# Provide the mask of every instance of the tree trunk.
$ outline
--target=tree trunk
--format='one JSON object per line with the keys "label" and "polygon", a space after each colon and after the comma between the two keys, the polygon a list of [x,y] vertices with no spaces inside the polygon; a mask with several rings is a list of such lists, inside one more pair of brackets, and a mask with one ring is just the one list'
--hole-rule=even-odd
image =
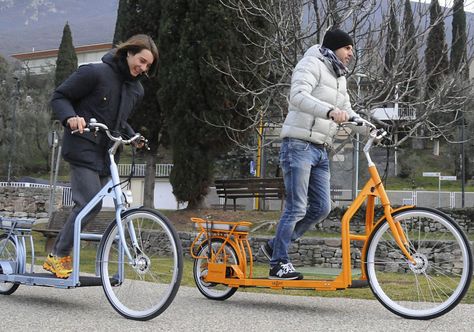
{"label": "tree trunk", "polygon": [[154,208],[154,189],[155,185],[156,163],[157,158],[155,153],[147,153],[145,158],[146,162],[145,170],[144,187],[143,206],[149,208]]}
{"label": "tree trunk", "polygon": [[206,208],[207,206],[206,207],[204,196],[202,196],[198,199],[188,201],[187,210],[194,210]]}

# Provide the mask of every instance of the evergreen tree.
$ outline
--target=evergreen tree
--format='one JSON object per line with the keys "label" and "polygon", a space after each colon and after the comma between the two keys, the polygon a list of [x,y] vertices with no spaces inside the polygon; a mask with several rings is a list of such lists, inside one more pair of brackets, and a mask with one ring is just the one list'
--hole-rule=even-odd
{"label": "evergreen tree", "polygon": [[137,15],[137,8],[140,12],[140,8],[137,0],[120,0],[118,6],[117,17],[114,34],[113,40],[113,44],[116,45],[122,41],[126,40],[126,38],[130,35],[128,31],[130,26],[135,25],[133,24],[137,22],[131,22],[131,18]]}
{"label": "evergreen tree", "polygon": [[402,93],[402,97],[401,100],[409,106],[412,103],[418,100],[419,89],[417,85],[418,77],[418,69],[419,65],[418,54],[418,49],[415,38],[416,34],[416,31],[413,18],[413,13],[410,0],[405,0],[404,8],[403,29],[404,42],[402,52],[402,77],[401,81],[402,83],[400,89]]}
{"label": "evergreen tree", "polygon": [[159,96],[161,104],[166,113],[171,143],[173,150],[174,166],[170,178],[174,194],[179,202],[188,202],[188,208],[200,207],[212,181],[215,158],[225,152],[231,146],[224,129],[208,125],[204,120],[214,123],[235,123],[239,117],[238,98],[228,88],[225,77],[208,64],[213,61],[222,61],[231,67],[235,60],[258,55],[244,42],[238,26],[239,23],[234,13],[214,0],[195,2],[178,0],[176,1],[163,1],[160,34],[160,44],[163,50],[162,55]]}
{"label": "evergreen tree", "polygon": [[343,23],[338,10],[338,1],[336,0],[328,0],[327,7],[328,5],[328,14],[330,18],[330,25],[333,29],[340,28],[341,28],[341,24]]}
{"label": "evergreen tree", "polygon": [[432,0],[430,4],[430,29],[427,40],[427,46],[425,52],[425,59],[427,78],[426,94],[425,99],[429,99],[432,93],[437,90],[437,89],[443,81],[444,77],[448,72],[449,67],[448,56],[448,50],[445,38],[445,29],[444,18],[441,12],[441,8],[437,0]]}
{"label": "evergreen tree", "polygon": [[62,38],[58,52],[58,55],[56,63],[55,82],[55,86],[57,87],[77,69],[78,63],[77,56],[74,47],[70,28],[67,22],[64,27],[63,32]]}
{"label": "evergreen tree", "polygon": [[464,77],[467,78],[468,76],[467,56],[466,41],[466,15],[464,9],[464,0],[454,0],[453,9],[452,34],[451,59],[450,66],[451,72],[455,73],[461,70]]}
{"label": "evergreen tree", "polygon": [[1,87],[0,92],[0,158],[1,162],[0,175],[0,180],[5,181],[6,177],[4,179],[2,175],[7,174],[7,163],[9,155],[9,147],[12,146],[11,136],[11,105],[13,104],[12,93],[13,85],[11,81],[11,72],[9,64],[0,53],[0,83]]}
{"label": "evergreen tree", "polygon": [[385,75],[388,75],[393,72],[393,68],[398,48],[399,39],[398,24],[395,11],[395,5],[393,0],[390,3],[389,23],[387,30],[386,51],[385,55],[384,68]]}
{"label": "evergreen tree", "polygon": [[[166,143],[166,131],[164,126],[163,115],[157,97],[157,93],[159,85],[158,77],[151,77],[148,79],[141,80],[145,90],[145,95],[142,101],[137,107],[130,121],[132,127],[146,137],[149,141],[150,151],[145,152],[146,167],[144,197],[144,205],[148,207],[153,207],[154,199],[154,188],[157,156],[160,144]],[[114,37],[114,44],[125,41],[130,37],[136,34],[148,34],[155,42],[157,39],[160,20],[161,4],[159,2],[144,0],[120,0]],[[158,44],[159,52],[161,51]]]}
{"label": "evergreen tree", "polygon": [[9,70],[9,65],[5,58],[0,54],[0,83],[4,81],[2,80],[5,80],[8,72]]}
{"label": "evergreen tree", "polygon": [[[465,98],[466,91],[465,87],[469,84],[468,80],[469,76],[469,67],[467,62],[466,31],[466,15],[464,9],[464,0],[455,0],[453,5],[452,37],[450,71],[457,79],[454,85],[458,89],[453,89],[451,97],[459,100]],[[455,158],[455,174],[462,178],[462,172],[467,175],[469,172],[469,154],[464,154],[460,151],[460,158]],[[458,115],[457,122],[459,125],[459,131],[461,127],[465,128],[467,121],[464,108],[463,108],[460,115]],[[460,141],[465,140],[465,129],[463,135],[458,136]],[[462,170],[461,159],[464,156],[464,170]],[[460,144],[460,150],[463,148]]]}

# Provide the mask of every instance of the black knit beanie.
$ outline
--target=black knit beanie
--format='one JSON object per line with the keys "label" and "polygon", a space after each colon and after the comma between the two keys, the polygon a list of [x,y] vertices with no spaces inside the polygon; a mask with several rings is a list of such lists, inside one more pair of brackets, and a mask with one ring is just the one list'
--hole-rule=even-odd
{"label": "black knit beanie", "polygon": [[354,45],[353,40],[350,35],[343,31],[339,29],[334,29],[336,30],[331,30],[327,31],[323,39],[323,41],[322,46],[323,46],[333,51],[334,51],[342,47],[349,45]]}

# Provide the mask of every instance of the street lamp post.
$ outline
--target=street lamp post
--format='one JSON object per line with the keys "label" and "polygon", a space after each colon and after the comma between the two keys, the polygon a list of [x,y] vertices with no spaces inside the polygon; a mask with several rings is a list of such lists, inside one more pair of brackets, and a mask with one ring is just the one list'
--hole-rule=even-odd
{"label": "street lamp post", "polygon": [[461,178],[461,207],[464,208],[465,206],[465,153],[465,148],[464,141],[465,137],[464,134],[465,126],[465,122],[464,115],[462,115],[461,120],[461,126],[460,130],[461,140],[460,162]]}
{"label": "street lamp post", "polygon": [[[398,147],[397,149],[398,141],[398,135],[399,134],[395,133],[394,138],[395,143],[394,154],[394,175],[397,176],[398,174],[398,157],[397,153]],[[395,98],[394,109],[396,118],[398,119],[400,118],[399,107],[399,86],[397,83],[395,86]]]}
{"label": "street lamp post", "polygon": [[20,81],[18,77],[14,76],[15,81],[16,79],[15,86],[15,102],[13,103],[12,122],[11,132],[12,140],[12,144],[10,145],[9,154],[8,168],[7,175],[7,182],[10,183],[11,181],[13,158],[13,157],[15,153],[16,145],[16,108],[18,107],[18,103],[20,94]]}
{"label": "street lamp post", "polygon": [[[354,170],[353,172],[352,193],[351,191],[352,199],[354,199],[357,195],[358,188],[359,168],[359,155],[360,147],[359,138],[359,133],[356,133],[355,138],[353,153]],[[361,79],[367,77],[367,75],[362,73],[355,73],[356,78],[357,90],[357,97],[359,101],[361,98]]]}

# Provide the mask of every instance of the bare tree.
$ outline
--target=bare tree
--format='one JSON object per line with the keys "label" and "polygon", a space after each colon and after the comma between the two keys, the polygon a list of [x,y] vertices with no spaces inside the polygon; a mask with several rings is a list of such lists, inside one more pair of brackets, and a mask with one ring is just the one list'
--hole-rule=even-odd
{"label": "bare tree", "polygon": [[[378,1],[288,0],[219,0],[223,5],[233,9],[245,26],[259,38],[247,38],[247,42],[262,49],[263,57],[256,61],[243,58],[237,66],[217,62],[210,63],[218,71],[225,74],[233,91],[241,97],[251,100],[250,107],[240,115],[250,120],[249,130],[257,131],[262,122],[273,126],[282,122],[287,111],[287,94],[292,70],[303,53],[309,46],[320,42],[326,30],[335,25],[349,32],[355,38],[357,55],[348,78],[354,109],[371,119],[373,109],[390,104],[399,106],[398,117],[388,124],[401,135],[397,144],[401,144],[410,137],[433,138],[443,138],[450,142],[454,139],[452,133],[459,111],[471,99],[472,92],[467,84],[458,84],[459,77],[445,73],[434,89],[426,94],[426,79],[437,74],[438,65],[425,70],[423,57],[427,39],[434,23],[430,24],[429,6],[421,3],[413,4],[413,25],[400,24],[404,21],[404,2],[395,0],[382,2]],[[247,141],[241,141],[241,129],[233,128],[228,124],[207,121],[211,125],[225,127],[229,136],[242,147],[254,149]],[[388,41],[390,28],[398,27],[400,36],[411,36],[398,40],[396,47]],[[238,79],[237,73],[243,71],[254,73],[253,88]],[[453,121],[441,122],[434,121],[433,114],[448,114]],[[262,19],[272,28],[264,30],[255,24],[255,17]],[[385,67],[386,45],[391,45],[390,68]],[[439,21],[453,14],[451,8],[442,8]],[[439,52],[448,52],[447,48],[441,48]],[[390,20],[390,8],[394,11]]]}

